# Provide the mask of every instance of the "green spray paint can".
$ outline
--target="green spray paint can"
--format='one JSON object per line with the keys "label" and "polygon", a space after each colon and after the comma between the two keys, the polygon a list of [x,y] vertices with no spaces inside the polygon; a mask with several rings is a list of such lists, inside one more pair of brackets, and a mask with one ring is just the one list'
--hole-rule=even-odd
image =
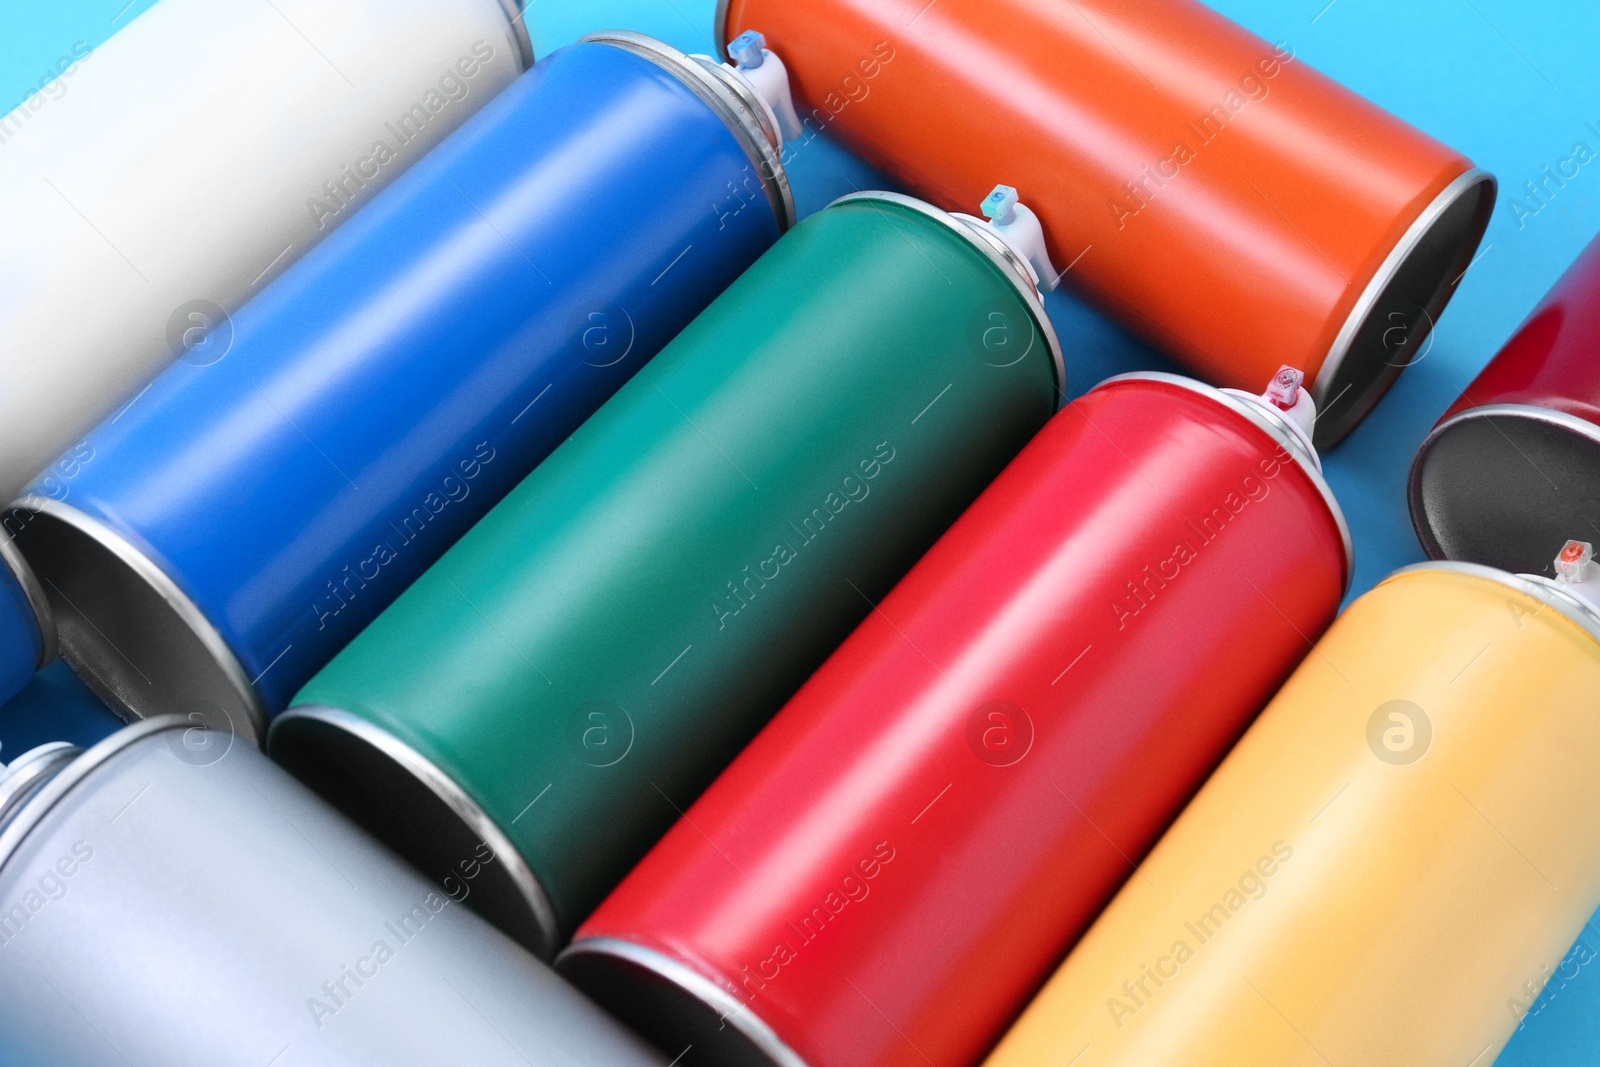
{"label": "green spray paint can", "polygon": [[1026,207],[1002,203],[994,221],[952,215],[895,193],[847,196],[806,220],[780,241],[565,442],[298,694],[270,731],[271,755],[426,873],[442,875],[464,846],[487,840],[503,858],[472,895],[485,917],[546,958],[1052,414],[1062,393],[1061,355],[1036,287],[1054,276],[1028,235]]}

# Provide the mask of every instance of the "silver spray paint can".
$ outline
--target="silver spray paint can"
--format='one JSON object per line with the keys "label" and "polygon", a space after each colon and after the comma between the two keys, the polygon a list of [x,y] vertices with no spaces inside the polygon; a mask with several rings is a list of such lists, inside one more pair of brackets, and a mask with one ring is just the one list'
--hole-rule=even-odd
{"label": "silver spray paint can", "polygon": [[479,879],[499,858],[485,845],[464,856],[441,885],[414,873],[243,740],[202,725],[209,715],[199,710],[130,725],[85,752],[63,743],[41,746],[13,760],[0,779],[0,1064],[65,1067],[267,1067],[430,1064],[587,1067],[660,1067],[662,1059],[465,906]]}

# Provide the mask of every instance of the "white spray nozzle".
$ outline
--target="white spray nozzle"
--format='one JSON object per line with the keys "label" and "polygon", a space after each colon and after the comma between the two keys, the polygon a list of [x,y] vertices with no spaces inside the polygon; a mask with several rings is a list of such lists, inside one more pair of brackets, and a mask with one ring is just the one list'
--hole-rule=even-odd
{"label": "white spray nozzle", "polygon": [[767,48],[764,36],[756,31],[748,29],[727,45],[727,53],[733,62],[723,65],[743,80],[761,101],[782,140],[798,138],[804,131],[794,106],[788,72],[781,58]]}
{"label": "white spray nozzle", "polygon": [[1593,560],[1593,546],[1588,542],[1568,540],[1554,559],[1555,581],[1559,584],[1591,605],[1600,610],[1600,568]]}
{"label": "white spray nozzle", "polygon": [[995,233],[1027,264],[1036,284],[1041,291],[1053,291],[1059,282],[1059,276],[1052,265],[1046,245],[1042,225],[1036,214],[1019,200],[1017,190],[1007,185],[997,185],[979,206],[985,219],[960,216]]}
{"label": "white spray nozzle", "polygon": [[1567,584],[1582,584],[1595,577],[1592,564],[1593,556],[1593,548],[1590,543],[1574,540],[1568,540],[1556,557],[1554,564],[1557,581]]}

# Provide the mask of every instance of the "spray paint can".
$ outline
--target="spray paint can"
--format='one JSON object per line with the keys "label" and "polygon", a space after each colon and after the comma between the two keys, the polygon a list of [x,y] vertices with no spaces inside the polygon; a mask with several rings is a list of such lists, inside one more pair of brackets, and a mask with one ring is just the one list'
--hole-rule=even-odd
{"label": "spray paint can", "polygon": [[218,5],[204,0],[162,0],[93,51],[78,42],[75,64],[0,121],[0,354],[7,389],[0,397],[0,498],[9,502],[30,479],[176,358],[197,358],[225,343],[228,315],[514,79],[532,58],[520,11],[504,0],[274,0],[269,4]]}
{"label": "spray paint can", "polygon": [[778,237],[793,215],[777,154],[782,139],[740,73],[630,33],[597,36],[549,56],[231,320],[232,347],[170,366],[140,399],[86,439],[92,456],[69,482],[38,481],[12,521],[22,546],[54,592],[64,654],[105,698],[132,717],[161,713],[194,699],[219,707],[238,731],[255,734],[315,672]]}
{"label": "spray paint can", "polygon": [[997,1038],[1333,617],[1351,570],[1348,533],[1307,438],[1274,404],[1170,375],[1115,377],[1059,412],[582,927],[558,963],[567,976],[665,1050],[693,1046],[684,1063],[853,1066],[975,1062]]}
{"label": "spray paint can", "polygon": [[553,951],[1050,415],[1060,391],[1059,351],[1024,263],[994,231],[893,193],[851,196],[802,221],[300,692],[269,735],[270,754],[426,872],[437,868],[445,841],[479,837],[524,860],[499,887],[476,897],[484,914],[542,955]]}
{"label": "spray paint can", "polygon": [[1421,445],[1410,469],[1408,496],[1413,523],[1427,556],[1467,561],[1509,570],[1549,574],[1547,567],[1565,529],[1587,537],[1600,537],[1600,370],[1593,355],[1600,344],[1600,242],[1594,242],[1583,252],[1521,328],[1450,407]]}
{"label": "spray paint can", "polygon": [[18,693],[0,705],[0,761],[12,758],[39,745],[55,741],[66,741],[81,747],[89,747],[116,732],[123,724],[71,671],[64,662],[57,659],[36,673]]}
{"label": "spray paint can", "polygon": [[1587,597],[1600,597],[1600,579],[1586,560],[1587,594],[1575,585],[1460,563],[1424,564],[1401,571],[1355,602],[1322,639],[1054,976],[987,1062],[994,1067],[1077,1060],[1083,1066],[1182,1062],[1199,1067],[1322,1062],[1384,1065],[1491,1062],[1600,901],[1600,784],[1592,770],[1600,754],[1600,614]]}
{"label": "spray paint can", "polygon": [[0,704],[9,699],[27,686],[35,671],[49,663],[55,656],[55,633],[48,603],[35,575],[10,537],[0,531]]}
{"label": "spray paint can", "polygon": [[146,1063],[181,1065],[334,1065],[466,1062],[503,1065],[556,1062],[641,1067],[664,1062],[466,907],[479,876],[498,861],[484,844],[467,852],[443,884],[425,881],[241,740],[170,715],[125,728],[86,751],[61,743],[38,747],[0,769],[0,1021],[6,1036],[5,1062],[90,1067]]}
{"label": "spray paint can", "polygon": [[1284,361],[1305,370],[1321,414],[1317,444],[1336,443],[1362,418],[1421,347],[1480,242],[1494,203],[1495,181],[1467,159],[1194,0],[787,0],[721,0],[716,27],[721,40],[758,25],[789,63],[810,135],[825,130],[940,207],[969,202],[1001,174],[1030,193],[1055,259],[1089,298],[1210,382],[1254,390]]}

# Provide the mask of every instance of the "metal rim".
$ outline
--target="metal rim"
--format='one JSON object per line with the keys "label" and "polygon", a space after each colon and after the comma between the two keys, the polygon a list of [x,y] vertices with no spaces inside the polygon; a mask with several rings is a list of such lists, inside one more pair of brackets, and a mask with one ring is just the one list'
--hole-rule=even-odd
{"label": "metal rim", "polygon": [[630,31],[608,30],[589,34],[579,42],[605,44],[641,56],[672,75],[703,100],[739,139],[766,192],[781,235],[798,221],[793,193],[783,165],[781,140],[768,118],[766,109],[747,87],[711,64],[704,63],[652,37]]}
{"label": "metal rim", "polygon": [[850,203],[876,201],[895,205],[910,210],[935,221],[964,238],[990,261],[1015,288],[1034,318],[1049,351],[1055,384],[1055,410],[1060,410],[1066,398],[1066,376],[1062,346],[1043,304],[1043,299],[1025,262],[1000,238],[986,229],[965,223],[952,214],[918,198],[888,191],[871,190],[852,193],[838,198],[829,204],[829,208]]}
{"label": "metal rim", "polygon": [[473,833],[488,844],[505,863],[512,882],[526,904],[543,941],[534,954],[548,961],[560,940],[559,924],[548,895],[520,852],[484,809],[449,775],[394,734],[346,710],[324,705],[298,705],[282,713],[274,722],[271,735],[277,737],[283,724],[305,719],[340,730],[375,749],[424,785]]}
{"label": "metal rim", "polygon": [[1355,562],[1352,536],[1340,504],[1323,475],[1316,454],[1307,449],[1300,435],[1289,429],[1280,417],[1266,410],[1264,406],[1250,402],[1194,379],[1165,372],[1132,372],[1114,376],[1098,383],[1096,390],[1118,382],[1151,381],[1172,385],[1208,398],[1244,418],[1282,446],[1317,490],[1338,530],[1344,551],[1344,579],[1341,593],[1347,593],[1354,576]]}
{"label": "metal rim", "polygon": [[0,832],[0,873],[11,859],[24,839],[63,798],[80,782],[101,765],[135,743],[149,736],[171,729],[189,727],[188,720],[176,715],[162,715],[123,727],[90,748],[82,751],[69,761],[65,761],[49,780],[23,803],[12,822]]}
{"label": "metal rim", "polygon": [[1465,423],[1477,419],[1504,418],[1527,419],[1552,425],[1585,438],[1600,448],[1600,427],[1584,419],[1555,409],[1534,405],[1503,403],[1469,408],[1439,422],[1421,442],[1413,459],[1407,478],[1407,497],[1414,528],[1425,551],[1431,559],[1443,559],[1444,553],[1431,525],[1426,522],[1426,513],[1421,500],[1423,470],[1429,457],[1444,434]]}
{"label": "metal rim", "polygon": [[778,129],[775,114],[769,105],[758,97],[744,80],[736,76],[712,58],[699,55],[689,55],[687,58],[720,83],[739,100],[742,107],[748,109],[759,130],[762,139],[769,145],[780,151],[783,139]]}
{"label": "metal rim", "polygon": [[1301,445],[1304,454],[1320,474],[1323,468],[1311,435],[1286,417],[1275,406],[1260,403],[1261,397],[1244,390],[1232,388],[1219,388],[1220,393],[1244,403],[1248,412],[1253,416],[1263,416]]}
{"label": "metal rim", "polygon": [[556,959],[558,969],[563,961],[579,955],[608,956],[622,960],[648,971],[703,1003],[765,1055],[775,1067],[808,1067],[807,1062],[785,1043],[771,1027],[742,1002],[712,981],[686,965],[664,954],[629,941],[610,937],[592,937],[573,942]]}
{"label": "metal rim", "polygon": [[1565,591],[1557,582],[1539,575],[1515,574],[1492,567],[1459,561],[1440,560],[1414,564],[1393,572],[1380,585],[1417,572],[1448,572],[1487,580],[1523,593],[1551,608],[1582,630],[1592,640],[1600,645],[1600,611],[1583,599]]}
{"label": "metal rim", "polygon": [[513,37],[517,45],[523,72],[532,67],[536,59],[530,35],[526,25],[524,0],[500,0],[500,5],[509,20]]}
{"label": "metal rim", "polygon": [[42,669],[56,658],[58,652],[56,632],[53,613],[47,597],[36,575],[16,545],[8,530],[0,533],[0,560],[11,570],[22,590],[32,612],[40,640],[40,651],[35,668]]}
{"label": "metal rim", "polygon": [[729,0],[717,0],[714,17],[713,39],[717,57],[728,60],[727,50],[726,26],[729,10]]}
{"label": "metal rim", "polygon": [[13,506],[41,513],[76,529],[112,555],[161,597],[179,620],[201,644],[218,668],[245,712],[252,739],[259,747],[265,736],[268,715],[265,706],[244,668],[226,641],[202,611],[166,572],[113,529],[65,502],[30,494],[20,499]]}
{"label": "metal rim", "polygon": [[2,765],[5,774],[0,777],[0,828],[6,826],[14,813],[24,805],[33,792],[82,751],[81,747],[65,742],[58,741],[44,744],[24,752],[8,764]]}
{"label": "metal rim", "polygon": [[[1358,334],[1386,289],[1442,216],[1460,200],[1482,184],[1498,185],[1493,173],[1481,168],[1473,167],[1458,176],[1421,212],[1389,253],[1354,305],[1329,349],[1309,390],[1319,408],[1327,405],[1329,392],[1340,368],[1350,354]],[[1472,248],[1482,243],[1481,230]],[[1410,361],[1395,368],[1396,376]]]}

